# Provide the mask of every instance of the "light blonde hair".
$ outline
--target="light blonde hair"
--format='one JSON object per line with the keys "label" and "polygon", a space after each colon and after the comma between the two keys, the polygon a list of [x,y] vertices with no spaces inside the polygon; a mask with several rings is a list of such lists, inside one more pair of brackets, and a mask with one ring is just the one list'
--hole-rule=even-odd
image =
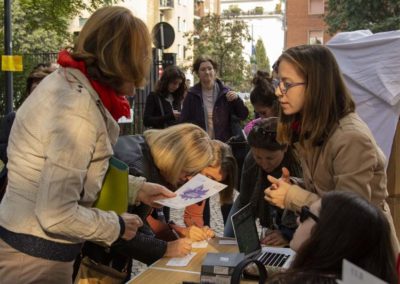
{"label": "light blonde hair", "polygon": [[84,61],[87,68],[88,73],[91,78],[109,86],[118,91],[125,82],[132,83],[137,87],[145,86],[149,74],[151,59],[151,38],[148,29],[143,21],[132,15],[131,11],[123,7],[115,6],[109,6],[98,9],[87,21],[80,32],[71,56],[76,60]]}
{"label": "light blonde hair", "polygon": [[148,130],[144,132],[144,136],[150,148],[152,156],[157,167],[166,179],[171,185],[176,186],[180,175],[184,171],[190,174],[195,174],[199,172],[204,168],[209,165],[213,157],[213,153],[208,134],[201,128],[193,124],[185,123],[172,126],[165,129],[153,130]]}
{"label": "light blonde hair", "polygon": [[209,167],[221,167],[221,171],[225,174],[225,179],[221,182],[227,185],[227,186],[224,190],[220,191],[220,204],[231,204],[233,201],[233,196],[234,188],[236,188],[238,179],[238,168],[236,160],[233,155],[231,148],[226,144],[218,140],[213,139],[215,140],[211,140],[211,143],[213,151],[213,159],[209,165]]}

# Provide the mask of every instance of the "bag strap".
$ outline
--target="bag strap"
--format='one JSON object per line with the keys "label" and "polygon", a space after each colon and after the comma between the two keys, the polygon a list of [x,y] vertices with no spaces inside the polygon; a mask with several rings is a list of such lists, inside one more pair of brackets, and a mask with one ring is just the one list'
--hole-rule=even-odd
{"label": "bag strap", "polygon": [[157,98],[160,108],[162,117],[163,116],[165,115],[165,114],[163,106],[160,98],[158,94],[157,96]]}
{"label": "bag strap", "polygon": [[268,278],[268,274],[266,269],[265,267],[259,260],[253,259],[248,258],[241,261],[234,269],[231,279],[231,284],[239,284],[240,282],[243,271],[249,264],[253,263],[257,266],[259,273],[259,282],[260,284],[265,283],[266,279]]}

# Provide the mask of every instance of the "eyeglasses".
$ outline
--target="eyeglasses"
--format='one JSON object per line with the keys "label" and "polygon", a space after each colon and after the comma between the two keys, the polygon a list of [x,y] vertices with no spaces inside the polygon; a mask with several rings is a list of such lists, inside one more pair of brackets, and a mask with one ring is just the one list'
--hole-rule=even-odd
{"label": "eyeglasses", "polygon": [[311,212],[309,207],[307,206],[303,206],[302,208],[301,206],[301,210],[302,211],[298,212],[300,222],[302,223],[310,217],[311,218],[316,222],[319,222],[319,217],[314,214]]}
{"label": "eyeglasses", "polygon": [[[303,85],[307,84],[305,82],[291,83],[285,82],[279,79],[274,79],[273,78],[272,83],[275,89],[276,89],[278,86],[282,94],[286,95],[289,89],[293,87],[300,86],[298,85]],[[282,85],[283,83],[283,87],[282,89]]]}

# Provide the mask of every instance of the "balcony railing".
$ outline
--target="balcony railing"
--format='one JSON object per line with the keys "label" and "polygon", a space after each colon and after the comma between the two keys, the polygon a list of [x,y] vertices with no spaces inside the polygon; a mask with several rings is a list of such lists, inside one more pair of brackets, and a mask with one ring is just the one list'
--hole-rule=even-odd
{"label": "balcony railing", "polygon": [[174,0],[160,0],[160,8],[158,9],[163,10],[169,10],[174,8]]}

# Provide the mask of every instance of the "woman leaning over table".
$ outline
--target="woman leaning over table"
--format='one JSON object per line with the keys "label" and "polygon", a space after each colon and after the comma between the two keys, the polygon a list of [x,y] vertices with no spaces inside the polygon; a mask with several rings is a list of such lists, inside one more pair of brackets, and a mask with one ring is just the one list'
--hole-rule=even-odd
{"label": "woman leaning over table", "polygon": [[309,205],[329,191],[345,189],[356,192],[381,209],[388,219],[392,232],[392,242],[396,253],[400,250],[389,208],[385,200],[388,195],[386,185],[385,158],[367,126],[355,112],[355,105],[347,89],[336,61],[332,54],[326,47],[318,45],[304,45],[291,48],[285,51],[280,57],[277,65],[279,78],[276,82],[276,92],[282,109],[278,126],[278,141],[282,143],[293,144],[298,152],[304,176],[304,185],[289,184],[289,174],[287,170],[283,170],[282,179],[277,179],[269,176],[269,181],[274,184],[265,190],[265,197],[267,201],[279,207],[298,211],[303,205]]}
{"label": "woman leaning over table", "polygon": [[[2,283],[71,283],[73,262],[85,240],[100,242],[109,245],[120,237],[126,240],[133,238],[142,222],[138,216],[126,213],[120,215],[91,208],[100,190],[112,151],[112,144],[117,140],[119,129],[116,120],[123,115],[129,116],[129,105],[123,95],[133,95],[133,88],[144,85],[149,66],[148,58],[151,54],[151,43],[148,29],[141,20],[133,16],[129,10],[121,7],[107,7],[98,10],[90,17],[83,28],[72,51],[60,51],[58,62],[61,67],[43,80],[19,109],[11,132],[8,149],[9,159],[8,186],[0,208],[0,278]],[[140,199],[150,202],[149,187],[139,193]],[[152,187],[150,192],[162,191],[168,193],[164,187]]]}
{"label": "woman leaning over table", "polygon": [[[130,174],[139,177],[144,177],[150,182],[158,183],[174,190],[185,183],[190,178],[208,166],[213,157],[211,142],[206,132],[196,125],[184,123],[158,130],[154,129],[145,131],[143,135],[120,136],[114,148],[115,157],[125,162],[129,167]],[[140,229],[136,237],[129,241],[121,240],[113,245],[111,253],[122,257],[136,259],[147,264],[150,264],[162,257],[181,257],[191,252],[191,241],[203,240],[214,235],[210,228],[200,228],[195,226],[181,227],[171,223],[167,224],[164,219],[155,220],[149,216],[153,208],[143,204],[131,206],[129,212],[138,214],[146,224]],[[178,239],[172,230],[178,234]]]}

